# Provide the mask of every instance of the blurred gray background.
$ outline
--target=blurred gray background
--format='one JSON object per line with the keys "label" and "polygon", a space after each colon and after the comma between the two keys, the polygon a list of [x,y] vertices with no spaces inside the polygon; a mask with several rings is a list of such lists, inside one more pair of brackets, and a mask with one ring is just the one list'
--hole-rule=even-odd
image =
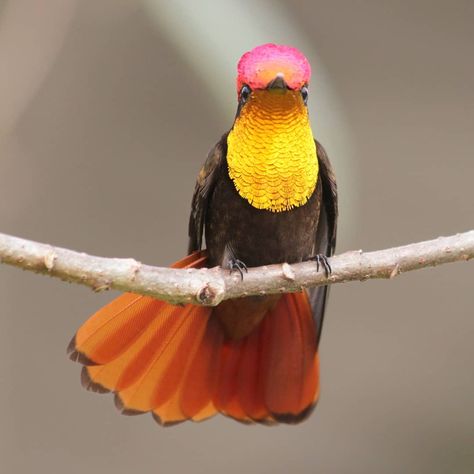
{"label": "blurred gray background", "polygon": [[[312,61],[313,73],[310,102],[314,132],[335,162],[342,204],[338,251],[383,248],[468,230],[474,223],[473,171],[474,103],[474,3],[470,0],[382,1],[378,0],[173,2],[118,0],[0,0],[0,231],[98,255],[131,256],[149,264],[166,265],[182,256],[186,248],[189,204],[197,172],[209,148],[232,123],[235,107],[235,64],[241,54],[262,41],[285,42],[301,48]],[[322,340],[322,397],[315,414],[301,426],[246,427],[219,416],[208,422],[162,429],[148,417],[120,417],[111,398],[86,392],[79,384],[80,367],[67,360],[64,349],[79,325],[114,294],[94,294],[90,290],[2,266],[0,275],[0,473],[219,473],[470,473],[474,471],[473,264],[461,263],[404,275],[397,279],[334,286]]]}

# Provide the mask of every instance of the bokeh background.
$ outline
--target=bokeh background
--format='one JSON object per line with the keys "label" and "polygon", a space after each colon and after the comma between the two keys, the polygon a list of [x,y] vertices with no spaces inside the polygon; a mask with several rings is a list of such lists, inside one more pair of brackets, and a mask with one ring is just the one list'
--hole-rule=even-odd
{"label": "bokeh background", "polygon": [[[470,0],[336,0],[222,1],[44,0],[0,0],[0,231],[103,256],[132,256],[148,264],[166,265],[184,254],[189,204],[196,174],[209,148],[231,124],[235,108],[235,65],[241,53],[264,41],[290,43],[304,50],[314,66],[310,102],[315,135],[326,147],[338,174],[342,207],[338,251],[383,248],[468,230],[474,223],[473,173],[474,107],[474,3]],[[322,341],[322,397],[315,414],[301,426],[246,427],[219,416],[208,422],[162,429],[148,417],[120,417],[110,397],[88,393],[79,386],[79,367],[68,360],[64,351],[71,336],[88,315],[114,297],[3,266],[0,271],[0,473],[223,473],[471,473],[474,469],[474,323],[474,265],[461,263],[404,275],[395,280],[339,285],[333,288]]]}

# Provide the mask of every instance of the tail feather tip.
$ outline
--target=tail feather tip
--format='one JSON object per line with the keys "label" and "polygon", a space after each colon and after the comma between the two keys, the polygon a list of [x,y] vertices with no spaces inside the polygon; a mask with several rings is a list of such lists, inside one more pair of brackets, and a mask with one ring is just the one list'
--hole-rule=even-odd
{"label": "tail feather tip", "polygon": [[110,393],[110,390],[98,383],[93,381],[90,376],[88,372],[87,366],[84,366],[81,371],[81,384],[86,390],[101,394]]}

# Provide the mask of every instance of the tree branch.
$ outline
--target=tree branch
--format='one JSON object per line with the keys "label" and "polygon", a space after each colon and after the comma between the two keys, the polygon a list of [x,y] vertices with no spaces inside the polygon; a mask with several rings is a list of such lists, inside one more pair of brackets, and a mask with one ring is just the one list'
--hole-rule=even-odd
{"label": "tree branch", "polygon": [[370,252],[354,251],[335,256],[329,259],[333,273],[327,278],[322,271],[317,272],[315,262],[306,262],[290,265],[285,263],[249,269],[242,282],[239,275],[219,268],[207,269],[175,269],[149,266],[132,259],[98,257],[6,235],[0,233],[0,262],[16,266],[23,269],[59,278],[65,281],[86,285],[97,291],[114,289],[148,295],[174,303],[187,303],[216,305],[225,299],[245,296],[298,291],[302,288],[358,280],[381,278],[392,278],[404,272],[442,264],[474,258],[474,229],[461,234],[384,250]]}

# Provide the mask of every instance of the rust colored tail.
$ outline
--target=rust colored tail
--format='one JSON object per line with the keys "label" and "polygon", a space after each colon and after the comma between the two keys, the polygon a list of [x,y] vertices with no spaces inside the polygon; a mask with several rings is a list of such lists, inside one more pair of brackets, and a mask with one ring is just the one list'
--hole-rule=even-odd
{"label": "rust colored tail", "polygon": [[[160,424],[169,426],[186,420],[201,421],[219,412],[245,423],[258,422],[267,424],[300,422],[309,415],[317,400],[319,389],[319,364],[316,341],[317,334],[306,292],[283,295],[255,330],[242,339],[233,340],[226,337],[220,320],[212,315],[212,308],[191,305],[176,306],[148,297],[127,293],[114,300],[96,313],[79,329],[68,348],[71,359],[83,364],[82,383],[87,389],[102,393],[114,391],[116,404],[122,413],[130,415],[151,412]],[[172,265],[176,268],[197,268],[205,266],[205,252],[197,252]]]}

